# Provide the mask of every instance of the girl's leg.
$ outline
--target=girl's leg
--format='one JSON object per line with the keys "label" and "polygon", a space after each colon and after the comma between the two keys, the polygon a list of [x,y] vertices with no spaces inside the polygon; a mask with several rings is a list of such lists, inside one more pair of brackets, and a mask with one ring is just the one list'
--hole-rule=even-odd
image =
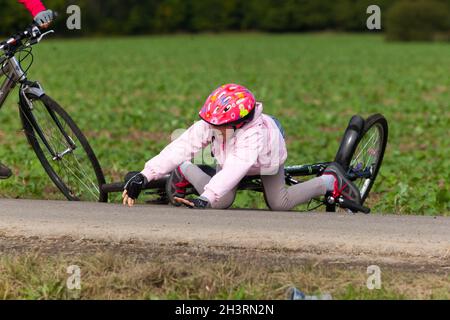
{"label": "girl's leg", "polygon": [[189,182],[189,183],[193,185],[196,191],[200,194],[202,194],[204,190],[204,187],[208,184],[212,177],[207,174],[197,166],[190,162],[184,162],[180,167],[181,172],[182,172],[185,177]]}
{"label": "girl's leg", "polygon": [[303,183],[298,184],[293,186],[287,187],[285,181],[285,177],[284,166],[281,166],[277,174],[272,176],[262,176],[262,180],[266,201],[271,210],[280,211],[285,211],[293,209],[297,205],[308,202],[313,198],[325,195],[327,191],[327,182],[321,177],[315,178]]}
{"label": "girl's leg", "polygon": [[[201,195],[204,191],[205,186],[209,183],[212,177],[207,174],[199,167],[195,165],[190,162],[184,162],[180,167],[181,171],[185,177],[194,187],[196,191]],[[230,207],[234,202],[237,190],[237,186],[236,188],[223,197],[216,203],[213,206],[214,209],[226,209]]]}

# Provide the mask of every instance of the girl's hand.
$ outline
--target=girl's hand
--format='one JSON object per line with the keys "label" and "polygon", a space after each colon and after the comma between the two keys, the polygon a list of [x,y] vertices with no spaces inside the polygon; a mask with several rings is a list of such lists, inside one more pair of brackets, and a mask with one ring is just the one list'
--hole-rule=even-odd
{"label": "girl's hand", "polygon": [[201,209],[211,208],[210,202],[205,199],[201,198],[198,198],[190,200],[182,198],[174,197],[174,199],[175,201],[188,207],[188,208],[192,208]]}
{"label": "girl's hand", "polygon": [[174,200],[179,203],[191,208],[194,208],[195,206],[195,204],[188,200],[183,198],[174,197]]}
{"label": "girl's hand", "polygon": [[148,182],[146,178],[142,173],[138,173],[132,177],[126,182],[122,196],[123,198],[123,204],[128,206],[131,207],[134,205],[136,200],[139,196],[141,192],[144,187]]}
{"label": "girl's hand", "polygon": [[124,190],[123,194],[122,195],[123,201],[123,205],[128,205],[130,207],[134,206],[135,202],[135,199],[130,198],[128,195],[127,190]]}

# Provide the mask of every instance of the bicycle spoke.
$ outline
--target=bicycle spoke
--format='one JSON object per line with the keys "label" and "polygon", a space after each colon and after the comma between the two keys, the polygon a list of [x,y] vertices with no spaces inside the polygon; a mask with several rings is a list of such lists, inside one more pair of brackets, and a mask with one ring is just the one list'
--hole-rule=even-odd
{"label": "bicycle spoke", "polygon": [[[91,192],[91,193],[94,197],[94,198],[98,196],[94,193],[92,191],[85,183],[82,179],[80,179],[76,173],[67,166],[65,166],[68,171],[70,171],[74,177],[78,179],[83,186],[85,186],[87,191]],[[62,163],[65,165],[63,161]]]}
{"label": "bicycle spoke", "polygon": [[[358,168],[357,172],[358,171],[363,172],[371,169],[374,164],[378,161],[379,152],[381,145],[381,133],[379,127],[376,126],[369,130],[363,138],[358,147],[355,153],[356,155],[351,162],[351,168]],[[362,195],[364,194],[370,184],[371,178],[364,179],[358,179],[355,183],[359,189]]]}
{"label": "bicycle spoke", "polygon": [[364,146],[363,148],[362,146],[360,153],[354,158],[357,159],[358,159],[361,154],[365,149],[366,146],[370,143],[374,136],[375,136],[376,132],[374,132],[374,134],[369,138],[367,142]]}
{"label": "bicycle spoke", "polygon": [[[96,175],[92,169],[91,164],[87,162],[85,151],[68,124],[56,113],[54,114],[60,123],[63,130],[69,138],[77,147],[70,152],[65,154],[59,158],[54,159],[47,148],[41,142],[41,148],[48,162],[61,180],[68,189],[71,195],[82,200],[89,200],[98,201],[100,193]],[[33,103],[33,114],[43,133],[51,149],[58,155],[70,148],[72,149],[69,143],[41,100],[35,100]],[[34,138],[39,141],[43,140],[33,131]],[[26,114],[24,114],[27,122],[31,123]]]}

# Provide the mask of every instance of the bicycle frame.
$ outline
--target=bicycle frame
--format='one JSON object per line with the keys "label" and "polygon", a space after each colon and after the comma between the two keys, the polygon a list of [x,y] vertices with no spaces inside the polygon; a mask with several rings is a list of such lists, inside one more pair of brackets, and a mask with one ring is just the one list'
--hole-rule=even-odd
{"label": "bicycle frame", "polygon": [[19,98],[21,103],[19,105],[20,110],[28,120],[35,131],[40,138],[47,149],[52,156],[53,160],[59,160],[66,154],[76,149],[76,145],[63,128],[60,122],[53,111],[46,107],[47,111],[57,126],[63,136],[70,147],[62,152],[59,153],[52,148],[49,143],[37,122],[36,119],[31,111],[33,108],[31,101],[27,97],[28,94],[32,94],[38,97],[44,96],[45,92],[38,82],[28,82],[26,75],[19,62],[15,56],[10,56],[0,61],[1,72],[7,77],[0,87],[0,109],[13,89],[14,89],[17,83],[20,83],[20,87]]}
{"label": "bicycle frame", "polygon": [[[308,165],[289,166],[285,168],[285,173],[286,183],[289,185],[294,185],[302,182],[293,178],[296,177],[304,177],[317,175],[321,174],[330,163],[325,161],[324,163],[320,163]],[[260,176],[247,176],[240,181],[238,188],[238,190],[249,190],[259,192],[263,192],[263,189]],[[156,181],[152,181],[147,185],[145,186],[144,190],[164,190],[166,182],[169,176],[167,174],[166,176]],[[114,183],[106,184],[101,186],[102,191],[107,193],[122,192],[125,185],[125,182]],[[200,168],[210,175],[215,175],[215,169],[207,165],[199,165]]]}
{"label": "bicycle frame", "polygon": [[0,108],[2,107],[5,101],[17,83],[21,81],[26,80],[25,74],[20,65],[19,61],[13,56],[13,57],[3,59],[0,62],[1,71],[5,74],[6,78],[2,85],[0,87]]}

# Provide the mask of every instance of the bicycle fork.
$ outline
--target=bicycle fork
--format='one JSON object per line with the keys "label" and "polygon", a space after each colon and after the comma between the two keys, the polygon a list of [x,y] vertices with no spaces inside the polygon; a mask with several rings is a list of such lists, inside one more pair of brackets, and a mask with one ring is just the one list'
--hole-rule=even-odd
{"label": "bicycle fork", "polygon": [[64,156],[73,152],[77,147],[74,141],[67,133],[62,126],[61,123],[56,116],[53,110],[51,110],[48,106],[44,104],[45,107],[51,118],[64,138],[69,148],[61,152],[54,150],[46,138],[33,113],[33,105],[31,100],[27,96],[28,92],[40,97],[45,94],[40,84],[36,82],[35,83],[27,81],[22,84],[20,91],[20,110],[37,134],[52,157],[52,160],[57,161],[61,160]]}

